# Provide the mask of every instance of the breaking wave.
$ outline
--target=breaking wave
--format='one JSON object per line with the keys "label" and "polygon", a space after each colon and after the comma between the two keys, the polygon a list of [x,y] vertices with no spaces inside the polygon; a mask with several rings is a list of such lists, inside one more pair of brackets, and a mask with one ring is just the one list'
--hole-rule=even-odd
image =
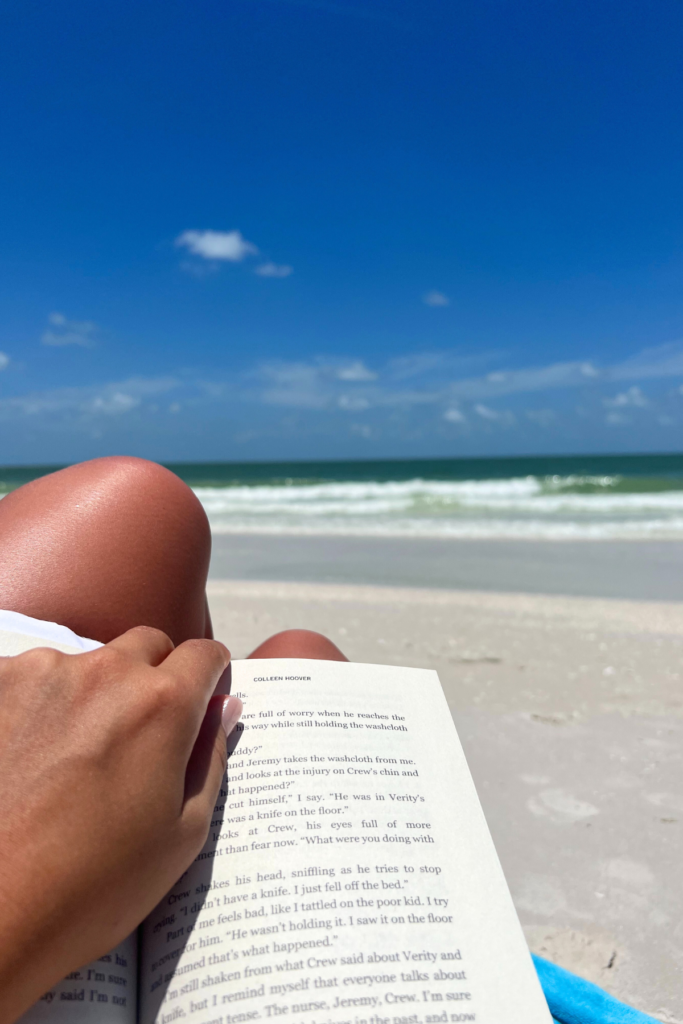
{"label": "breaking wave", "polygon": [[530,476],[485,480],[431,480],[419,478],[397,481],[325,481],[279,480],[266,483],[194,487],[216,533],[323,534],[371,536],[550,539],[612,539],[683,538],[683,483],[679,480],[628,478],[616,476]]}

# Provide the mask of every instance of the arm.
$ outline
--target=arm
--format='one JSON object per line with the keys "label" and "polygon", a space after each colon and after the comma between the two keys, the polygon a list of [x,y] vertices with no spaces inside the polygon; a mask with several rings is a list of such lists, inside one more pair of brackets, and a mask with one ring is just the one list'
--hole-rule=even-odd
{"label": "arm", "polygon": [[204,843],[226,760],[226,737],[242,709],[237,698],[211,697],[230,659],[224,645],[208,640],[190,640],[176,648],[162,632],[140,626],[95,652],[74,656],[40,648],[0,663],[0,1024],[10,1024],[58,979],[117,945],[144,918],[192,861]]}

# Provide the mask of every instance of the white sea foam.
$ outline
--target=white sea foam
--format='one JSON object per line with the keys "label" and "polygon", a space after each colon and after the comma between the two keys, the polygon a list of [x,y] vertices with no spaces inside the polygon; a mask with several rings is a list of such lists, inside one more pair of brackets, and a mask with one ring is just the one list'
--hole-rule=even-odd
{"label": "white sea foam", "polygon": [[195,488],[216,533],[321,534],[380,536],[552,539],[585,539],[683,537],[683,490],[626,490],[617,478],[528,477],[497,480],[441,481],[421,480],[378,482],[283,483]]}

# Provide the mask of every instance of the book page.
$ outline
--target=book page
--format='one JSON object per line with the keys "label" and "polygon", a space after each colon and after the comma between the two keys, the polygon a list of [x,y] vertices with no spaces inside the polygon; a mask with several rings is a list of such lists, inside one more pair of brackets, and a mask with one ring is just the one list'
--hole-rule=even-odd
{"label": "book page", "polygon": [[550,1024],[550,1018],[436,673],[383,666],[286,659],[234,662],[232,688],[245,702],[242,730],[233,751],[205,849],[142,927],[140,1024],[165,1024],[182,1019],[197,1024],[244,1024],[255,1021],[307,1024]]}
{"label": "book page", "polygon": [[137,1024],[137,931],[108,954],[71,973],[68,977],[46,992],[36,1004],[20,1018],[19,1024],[86,1024]]}

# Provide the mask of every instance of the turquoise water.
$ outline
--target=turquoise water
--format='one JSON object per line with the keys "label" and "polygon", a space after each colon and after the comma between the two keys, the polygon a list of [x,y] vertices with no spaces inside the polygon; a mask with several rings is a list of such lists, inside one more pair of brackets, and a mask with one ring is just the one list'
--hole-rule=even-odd
{"label": "turquoise water", "polygon": [[[683,455],[515,457],[511,458],[265,463],[179,463],[168,466],[192,487],[204,505],[215,532],[352,534],[369,536],[508,537],[538,539],[683,537]],[[0,492],[5,492],[56,467],[15,467],[0,469]]]}
{"label": "turquoise water", "polygon": [[655,455],[574,456],[507,458],[385,460],[267,463],[173,463],[168,466],[192,487],[219,487],[240,485],[293,484],[332,482],[387,482],[417,479],[441,481],[492,480],[531,477],[542,479],[559,477],[574,481],[566,486],[582,490],[603,485],[586,481],[613,478],[615,489],[653,491],[683,489],[683,454]]}

